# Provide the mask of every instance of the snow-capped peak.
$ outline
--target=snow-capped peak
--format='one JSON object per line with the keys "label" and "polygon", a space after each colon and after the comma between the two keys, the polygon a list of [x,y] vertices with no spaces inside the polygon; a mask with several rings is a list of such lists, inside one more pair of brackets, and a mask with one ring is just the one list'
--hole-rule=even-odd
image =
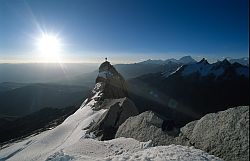
{"label": "snow-capped peak", "polygon": [[183,76],[185,76],[196,73],[202,76],[206,76],[212,74],[216,76],[218,76],[224,72],[221,68],[212,70],[213,65],[209,64],[207,60],[203,58],[201,61],[195,64],[186,65],[183,70],[182,73]]}
{"label": "snow-capped peak", "polygon": [[240,76],[249,77],[249,68],[240,64],[232,64],[226,59],[222,60],[224,61],[219,61],[215,63],[211,64],[204,58],[202,60],[198,62],[199,63],[185,65],[180,68],[176,69],[178,70],[172,73],[173,74],[179,73],[183,76],[189,76],[195,74],[197,74],[202,77],[210,76],[214,76],[216,78],[222,76],[226,77],[229,75],[233,75]]}

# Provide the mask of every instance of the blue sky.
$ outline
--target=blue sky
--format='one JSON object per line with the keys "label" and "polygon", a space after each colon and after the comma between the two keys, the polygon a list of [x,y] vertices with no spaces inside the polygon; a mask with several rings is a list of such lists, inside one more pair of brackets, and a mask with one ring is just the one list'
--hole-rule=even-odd
{"label": "blue sky", "polygon": [[40,38],[42,32],[57,35],[60,39],[62,43],[61,55],[64,61],[75,62],[98,62],[107,56],[117,62],[131,62],[149,58],[154,59],[176,57],[187,55],[198,57],[218,58],[225,57],[243,57],[248,56],[249,42],[249,19],[248,15],[249,9],[249,4],[248,0],[142,0],[34,0],[0,0],[0,62],[29,62],[38,61],[35,40]]}

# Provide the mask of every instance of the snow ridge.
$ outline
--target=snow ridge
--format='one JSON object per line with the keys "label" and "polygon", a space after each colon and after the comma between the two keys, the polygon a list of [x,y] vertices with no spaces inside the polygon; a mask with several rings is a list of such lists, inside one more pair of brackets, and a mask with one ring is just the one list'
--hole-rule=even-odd
{"label": "snow ridge", "polygon": [[[180,73],[181,76],[189,76],[195,74],[197,74],[202,77],[211,76],[215,76],[213,77],[217,78],[221,76],[224,76],[226,72],[230,71],[232,73],[237,75],[238,76],[242,76],[248,78],[249,78],[249,68],[246,66],[236,63],[232,64],[228,61],[225,59],[226,60],[215,62],[217,63],[210,64],[204,59],[203,59],[199,62],[194,64],[190,64],[184,65],[177,69],[175,72],[171,73],[171,75],[178,73]],[[170,75],[166,76],[167,77]]]}

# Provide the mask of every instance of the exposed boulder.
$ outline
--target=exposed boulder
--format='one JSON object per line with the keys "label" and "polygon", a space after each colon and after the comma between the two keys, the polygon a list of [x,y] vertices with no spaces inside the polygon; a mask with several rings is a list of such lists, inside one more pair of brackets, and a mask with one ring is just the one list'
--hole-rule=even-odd
{"label": "exposed boulder", "polygon": [[178,136],[172,135],[169,132],[163,131],[160,125],[163,125],[163,120],[160,119],[155,113],[147,111],[135,117],[131,117],[122,124],[119,128],[116,134],[116,137],[125,137],[134,138],[140,141],[145,141],[152,140],[154,144],[159,145],[179,144],[182,145],[194,146],[194,147],[205,151],[228,161],[245,161],[249,160],[249,106],[240,106],[235,108],[231,108],[227,110],[216,113],[207,114],[199,120],[193,121],[181,128]]}
{"label": "exposed boulder", "polygon": [[119,128],[116,134],[116,138],[121,137],[133,138],[140,141],[147,141],[152,140],[153,145],[169,145],[175,143],[174,139],[178,133],[178,129],[174,127],[170,120],[165,120],[164,122],[164,119],[160,118],[160,116],[155,113],[151,111],[147,111],[139,115],[132,117],[128,118]]}
{"label": "exposed boulder", "polygon": [[126,98],[121,98],[123,99],[107,99],[102,103],[101,108],[102,109],[108,109],[101,117],[98,121],[92,123],[90,127],[88,129],[88,133],[93,133],[100,140],[106,140],[113,139],[119,126],[127,119],[131,116],[134,116],[138,114],[138,110],[134,104],[130,99]]}
{"label": "exposed boulder", "polygon": [[180,138],[179,136],[178,140],[181,140],[180,144],[188,145],[192,145],[209,153],[215,155],[228,161],[245,161],[249,160],[249,106],[240,106],[235,108],[231,108],[225,111],[220,111],[222,112],[208,114],[201,118],[200,120],[192,122],[181,128]]}

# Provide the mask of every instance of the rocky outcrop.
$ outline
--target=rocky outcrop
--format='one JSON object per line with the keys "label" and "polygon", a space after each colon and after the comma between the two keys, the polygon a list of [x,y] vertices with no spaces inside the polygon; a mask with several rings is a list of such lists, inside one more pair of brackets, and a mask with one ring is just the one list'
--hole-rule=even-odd
{"label": "rocky outcrop", "polygon": [[179,137],[177,140],[181,142],[179,144],[190,145],[203,150],[211,154],[215,155],[228,161],[245,161],[249,160],[249,106],[239,106],[241,107],[232,108],[221,112],[208,114],[203,117],[198,121],[194,121],[181,128],[181,132]]}
{"label": "rocky outcrop", "polygon": [[92,133],[100,140],[106,140],[113,139],[118,128],[123,122],[131,116],[134,116],[138,114],[137,108],[131,100],[127,98],[124,98],[120,99],[108,99],[104,101],[102,105],[102,109],[108,109],[101,117],[98,121],[92,123],[90,127],[89,128],[87,133]]}
{"label": "rocky outcrop", "polygon": [[117,70],[110,64],[111,63],[107,61],[103,63],[102,63],[99,68],[99,73],[96,79],[96,83],[103,83],[104,87],[103,88],[103,99],[111,99],[127,97],[128,96],[127,91],[127,86],[125,81],[121,74],[117,72]]}
{"label": "rocky outcrop", "polygon": [[[122,137],[133,138],[140,141],[147,141],[152,140],[153,145],[169,145],[174,143],[174,139],[177,134],[178,136],[178,130],[169,122],[168,126],[166,121],[165,121],[152,111],[147,111],[139,115],[132,117],[128,118],[119,128],[116,134],[116,138]],[[163,124],[167,126],[164,127]]]}
{"label": "rocky outcrop", "polygon": [[93,101],[92,109],[97,111],[98,110],[104,109],[106,110],[99,120],[91,123],[86,129],[89,136],[94,136],[100,140],[106,140],[113,139],[118,128],[125,120],[131,116],[134,116],[138,114],[138,110],[134,104],[131,100],[127,98],[127,92],[126,83],[124,79],[108,61],[106,61],[100,65],[99,69],[99,73],[96,79],[96,85],[92,91],[90,96],[86,102],[87,103]]}
{"label": "rocky outcrop", "polygon": [[89,103],[90,101],[94,99],[96,102],[94,106],[94,110],[98,110],[103,107],[102,104],[105,99],[116,99],[123,98],[128,96],[127,87],[126,81],[124,79],[120,73],[118,73],[116,69],[107,61],[105,61],[105,62],[101,64],[99,68],[99,72],[97,77],[95,86],[91,92],[85,104]]}
{"label": "rocky outcrop", "polygon": [[131,137],[136,139],[140,141],[145,141],[152,140],[154,144],[161,145],[177,144],[184,145],[193,146],[197,148],[224,159],[228,161],[244,161],[249,160],[249,106],[239,106],[241,107],[232,108],[221,112],[208,114],[203,117],[199,120],[191,122],[181,128],[178,136],[172,135],[169,131],[173,131],[173,129],[168,131],[163,131],[164,123],[163,119],[156,117],[157,115],[152,112],[147,111],[135,117],[131,117],[122,124],[119,128],[116,134],[116,137]]}

